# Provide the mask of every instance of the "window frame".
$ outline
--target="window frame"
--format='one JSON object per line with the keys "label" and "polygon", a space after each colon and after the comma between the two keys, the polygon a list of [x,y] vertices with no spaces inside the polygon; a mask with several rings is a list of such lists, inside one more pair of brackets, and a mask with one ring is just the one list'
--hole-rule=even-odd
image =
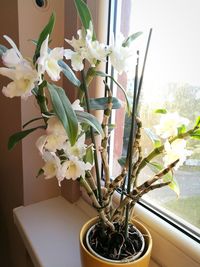
{"label": "window frame", "polygon": [[[158,217],[171,227],[173,227],[181,233],[192,239],[195,242],[200,243],[200,229],[199,229],[186,221],[180,217],[177,216],[171,212],[166,211],[165,213],[164,208],[159,208],[159,204],[155,206],[147,201],[142,199],[138,203],[141,207],[152,213],[154,217],[154,215]],[[108,29],[109,33],[111,33],[113,27],[113,31],[115,35],[118,28],[120,28],[119,23],[116,18],[117,8],[119,1],[124,1],[122,0],[116,0],[118,1],[109,0],[109,17],[108,22],[110,22],[109,26],[108,24]],[[113,68],[110,66],[108,61],[106,68],[106,70],[110,70],[111,73],[114,74]],[[112,141],[111,139],[110,144],[111,150],[113,146],[113,139]],[[113,161],[112,156],[113,155],[109,155],[109,158],[111,162]],[[113,88],[113,84],[111,80],[110,87],[112,90]],[[109,39],[109,35],[107,39],[108,41]]]}

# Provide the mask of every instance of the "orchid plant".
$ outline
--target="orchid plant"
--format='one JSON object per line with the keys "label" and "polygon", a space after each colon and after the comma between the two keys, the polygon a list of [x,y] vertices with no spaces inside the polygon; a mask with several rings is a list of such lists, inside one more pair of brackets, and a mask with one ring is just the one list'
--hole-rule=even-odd
{"label": "orchid plant", "polygon": [[[1,90],[5,96],[10,98],[20,97],[26,100],[29,97],[35,97],[41,112],[41,117],[32,119],[22,127],[25,128],[35,121],[41,121],[41,125],[33,128],[29,128],[13,135],[9,139],[8,148],[12,149],[16,144],[29,134],[38,129],[43,129],[44,133],[36,140],[36,145],[43,160],[44,164],[39,171],[38,175],[43,174],[46,179],[56,177],[60,186],[63,179],[78,180],[80,184],[87,192],[93,205],[98,211],[102,224],[115,231],[115,221],[123,224],[128,222],[135,204],[142,196],[150,191],[167,185],[179,195],[179,190],[176,182],[173,178],[173,169],[177,169],[191,153],[186,147],[188,137],[200,139],[200,116],[192,129],[187,129],[188,120],[175,113],[169,113],[163,109],[157,110],[156,113],[160,113],[160,124],[155,126],[154,131],[147,129],[146,132],[153,142],[153,149],[147,156],[143,156],[141,141],[142,122],[139,118],[138,106],[143,77],[144,63],[141,77],[138,80],[138,59],[136,64],[132,111],[124,89],[114,78],[106,73],[97,70],[98,65],[109,60],[115,70],[120,74],[128,69],[128,62],[132,60],[134,39],[142,33],[136,33],[126,38],[121,34],[108,45],[99,42],[96,37],[89,9],[83,0],[74,0],[75,4],[83,26],[71,40],[65,40],[72,48],[67,50],[62,47],[49,48],[50,38],[55,21],[55,14],[51,16],[49,21],[41,33],[38,40],[34,41],[36,48],[32,59],[23,56],[11,38],[5,35],[4,37],[11,47],[0,46],[0,53],[2,57],[2,61],[5,66],[0,68],[0,74],[7,77],[12,81]],[[119,160],[123,168],[117,177],[111,180],[108,161],[108,150],[110,131],[110,118],[112,110],[121,107],[120,101],[114,97],[107,83],[108,78],[113,80],[124,94],[127,106],[127,111],[132,118],[129,146],[126,157]],[[91,80],[98,76],[105,80],[105,97],[93,99],[89,97],[88,92]],[[59,87],[54,83],[60,79],[61,72],[77,89],[79,97],[71,104],[63,88]],[[144,183],[139,183],[138,177],[144,167],[150,167],[156,174],[149,178]],[[114,207],[112,203],[113,193],[121,187],[122,197],[118,206]],[[103,120],[101,124],[95,116],[91,114],[91,110],[103,110]],[[100,154],[104,175],[104,183],[102,183],[99,171],[98,153]],[[101,137],[101,145],[97,146],[95,137],[98,133]],[[75,76],[81,71],[81,81]],[[67,64],[71,62],[71,67]]]}

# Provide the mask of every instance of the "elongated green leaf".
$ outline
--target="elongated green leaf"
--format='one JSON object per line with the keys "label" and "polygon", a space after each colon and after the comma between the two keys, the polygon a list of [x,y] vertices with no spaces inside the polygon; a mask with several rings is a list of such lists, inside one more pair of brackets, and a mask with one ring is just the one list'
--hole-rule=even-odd
{"label": "elongated green leaf", "polygon": [[144,128],[145,132],[149,138],[150,138],[154,145],[154,147],[158,147],[161,146],[162,142],[161,144],[161,141],[157,135],[148,128]]}
{"label": "elongated green leaf", "polygon": [[165,109],[157,109],[153,112],[161,114],[166,114],[167,112],[167,110]]}
{"label": "elongated green leaf", "polygon": [[122,46],[125,47],[129,47],[133,40],[134,40],[142,34],[142,32],[137,32],[131,35],[123,42]]}
{"label": "elongated green leaf", "polygon": [[47,83],[47,87],[50,93],[53,109],[55,113],[59,119],[62,123],[65,129],[69,139],[71,145],[74,145],[77,139],[78,131],[78,123],[76,115],[74,111],[71,106],[71,104],[65,93],[65,92],[61,87],[55,86],[57,85]]}
{"label": "elongated green leaf", "polygon": [[200,140],[200,129],[198,129],[194,131],[193,132],[190,136],[194,139]]}
{"label": "elongated green leaf", "polygon": [[9,138],[8,145],[8,150],[10,150],[20,141],[32,132],[38,129],[42,129],[40,128],[44,129],[46,127],[44,126],[40,126],[33,128],[18,132],[14,134]]}
{"label": "elongated green leaf", "polygon": [[86,163],[89,162],[92,166],[94,162],[94,155],[93,148],[94,147],[90,146],[88,147],[87,147],[85,156],[84,157],[84,162]]}
{"label": "elongated green leaf", "polygon": [[[180,194],[180,189],[178,184],[176,180],[172,174],[171,170],[170,172],[169,172],[162,177],[163,182],[170,182],[168,181],[172,182],[168,185],[170,189],[174,191],[177,195],[178,198]],[[165,169],[163,168],[165,167],[160,164],[156,162],[150,162],[147,164],[154,173],[157,173],[163,169]]]}
{"label": "elongated green leaf", "polygon": [[43,117],[39,117],[35,118],[25,123],[22,127],[24,128],[31,123],[36,121],[39,120],[43,119]]}
{"label": "elongated green leaf", "polygon": [[55,15],[53,12],[49,20],[47,25],[44,28],[40,34],[39,38],[37,42],[35,53],[33,59],[34,64],[36,62],[38,57],[39,57],[40,53],[41,46],[43,42],[47,37],[49,35],[50,35],[53,29],[55,22]]}
{"label": "elongated green leaf", "polygon": [[7,48],[5,46],[1,45],[0,46],[0,56],[2,56],[7,50]]}
{"label": "elongated green leaf", "polygon": [[200,116],[198,116],[195,123],[195,126],[200,127]]}
{"label": "elongated green leaf", "polygon": [[101,125],[97,119],[96,118],[96,117],[91,114],[87,113],[88,112],[79,111],[75,111],[76,114],[79,122],[81,123],[85,123],[89,125],[94,128],[97,132],[103,136],[104,135]]}
{"label": "elongated green leaf", "polygon": [[129,102],[128,97],[125,90],[122,86],[123,85],[121,85],[111,76],[105,73],[100,71],[96,71],[95,74],[97,76],[103,77],[107,77],[109,78],[120,88],[124,95],[126,101],[127,107],[127,112],[129,116],[131,113],[130,103]]}
{"label": "elongated green leaf", "polygon": [[59,65],[62,69],[63,74],[67,77],[70,82],[77,87],[79,87],[81,83],[80,82],[77,77],[76,77],[74,73],[71,69],[64,61],[60,60],[58,62]]}
{"label": "elongated green leaf", "polygon": [[[83,26],[85,29],[85,30],[89,29],[90,20],[92,23],[92,19],[90,11],[86,3],[82,0],[75,0],[75,5],[80,18]],[[97,39],[96,38],[95,36],[95,32],[93,30],[93,40]]]}
{"label": "elongated green leaf", "polygon": [[[90,105],[90,109],[93,110],[105,110],[107,107],[108,99],[107,97],[104,97],[100,98],[91,98],[89,99]],[[120,102],[116,97],[112,97],[112,109],[117,109],[121,108],[121,104]]]}

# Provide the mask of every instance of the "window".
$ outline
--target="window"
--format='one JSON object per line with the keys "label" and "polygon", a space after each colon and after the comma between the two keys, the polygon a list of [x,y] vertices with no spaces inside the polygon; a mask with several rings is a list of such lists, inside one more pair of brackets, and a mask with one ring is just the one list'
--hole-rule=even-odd
{"label": "window", "polygon": [[[115,33],[120,32],[127,36],[134,32],[141,31],[144,33],[135,41],[135,48],[140,50],[140,62],[142,62],[149,31],[153,27],[153,32],[145,71],[141,101],[140,112],[144,128],[152,128],[158,123],[159,115],[154,115],[154,110],[160,108],[164,108],[171,112],[177,111],[181,116],[186,117],[193,123],[200,114],[200,75],[199,71],[200,57],[199,49],[200,45],[200,23],[198,11],[200,8],[200,2],[197,0],[188,1],[174,0],[162,1],[154,0],[150,1],[146,0],[120,0],[111,2],[111,21],[114,26]],[[153,191],[143,199],[155,207],[159,207],[161,211],[173,217],[173,220],[177,220],[189,228],[196,233],[200,233],[200,143],[194,140],[189,142],[188,149],[192,150],[192,155],[185,162],[175,173],[175,177],[178,182],[180,189],[180,196],[178,200],[176,194],[168,188],[165,188]],[[111,158],[111,166],[113,177],[117,174],[120,167],[117,161],[120,156],[127,150],[126,142],[129,125],[125,112],[120,110],[114,113],[114,118],[116,118],[116,130],[112,137],[110,148]],[[127,89],[127,93],[131,95],[133,86],[133,82],[134,64],[133,65],[133,72],[126,75],[117,76],[118,81]],[[143,142],[149,151],[152,149],[151,144],[145,135]],[[117,96],[124,101],[123,96],[117,91]],[[122,129],[123,121],[126,121],[126,128]],[[143,176],[151,175],[147,169]],[[121,141],[124,137],[125,142],[124,147]],[[114,94],[117,89],[113,86]]]}

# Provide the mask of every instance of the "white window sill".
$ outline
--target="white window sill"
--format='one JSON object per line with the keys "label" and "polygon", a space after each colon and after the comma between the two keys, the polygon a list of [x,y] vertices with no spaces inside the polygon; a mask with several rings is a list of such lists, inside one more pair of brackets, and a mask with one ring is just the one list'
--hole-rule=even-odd
{"label": "white window sill", "polygon": [[[87,220],[95,215],[95,211],[85,201],[81,199],[75,204],[71,204],[61,197],[58,197],[24,207],[22,206],[13,210],[15,223],[24,242],[26,248],[35,267],[77,267],[81,266],[79,252],[79,232],[82,226]],[[159,267],[155,262],[151,261],[150,267]]]}

